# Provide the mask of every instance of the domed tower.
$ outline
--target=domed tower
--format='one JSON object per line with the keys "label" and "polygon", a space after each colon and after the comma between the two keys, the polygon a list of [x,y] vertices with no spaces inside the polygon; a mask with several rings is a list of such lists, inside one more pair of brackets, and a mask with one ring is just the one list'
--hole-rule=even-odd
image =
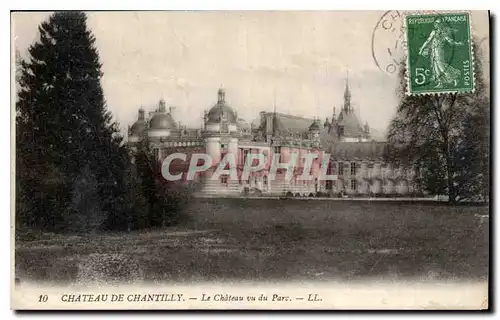
{"label": "domed tower", "polygon": [[309,135],[309,139],[312,141],[313,145],[313,146],[318,147],[320,142],[320,131],[321,131],[319,119],[315,119],[313,123],[310,126],[308,130]]}
{"label": "domed tower", "polygon": [[220,162],[221,150],[221,144],[227,143],[227,151],[234,154],[236,157],[238,142],[238,127],[237,116],[235,112],[225,101],[225,90],[221,88],[218,91],[217,103],[205,114],[205,123],[204,132],[206,148],[207,153],[212,157],[214,163]]}
{"label": "domed tower", "polygon": [[156,112],[154,112],[152,117],[149,123],[148,137],[153,138],[157,138],[166,137],[170,136],[171,130],[173,130],[177,127],[175,122],[172,118],[171,114],[166,111],[165,101],[162,98],[159,102],[159,106]]}
{"label": "domed tower", "polygon": [[142,139],[147,128],[147,124],[145,120],[145,112],[143,108],[141,107],[138,111],[138,118],[136,122],[130,127],[129,126],[128,138],[128,142],[130,143],[134,143],[138,142]]}

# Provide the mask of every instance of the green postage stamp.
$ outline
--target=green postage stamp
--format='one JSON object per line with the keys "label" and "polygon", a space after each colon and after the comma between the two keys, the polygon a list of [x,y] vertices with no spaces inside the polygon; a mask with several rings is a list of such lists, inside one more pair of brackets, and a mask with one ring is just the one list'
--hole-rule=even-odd
{"label": "green postage stamp", "polygon": [[472,92],[474,88],[474,68],[473,51],[470,33],[470,16],[468,12],[452,13],[438,13],[427,14],[410,14],[405,17],[407,44],[408,48],[407,57],[407,73],[408,79],[407,94],[413,95],[418,94],[461,93]]}

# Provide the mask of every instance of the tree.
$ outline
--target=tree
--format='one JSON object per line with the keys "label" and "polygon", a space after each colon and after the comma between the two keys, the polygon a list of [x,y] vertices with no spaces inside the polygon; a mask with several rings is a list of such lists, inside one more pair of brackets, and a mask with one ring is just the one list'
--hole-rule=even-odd
{"label": "tree", "polygon": [[143,209],[143,213],[147,226],[154,228],[170,226],[181,222],[187,217],[184,213],[184,207],[189,201],[191,193],[189,188],[181,183],[168,181],[163,178],[161,171],[161,164],[158,160],[156,155],[152,152],[149,146],[149,142],[145,139],[139,145],[134,157],[135,161],[135,170],[140,185],[137,189],[146,200],[147,205]]}
{"label": "tree", "polygon": [[57,12],[39,26],[40,39],[29,48],[27,59],[19,59],[18,95],[16,109],[16,226],[42,230],[90,232],[98,229],[113,230],[128,230],[171,225],[182,221],[182,206],[188,201],[186,189],[166,182],[162,177],[159,163],[152,154],[146,141],[135,156],[135,164],[131,160],[130,151],[124,143],[118,128],[106,106],[101,82],[102,72],[94,37],[88,28],[86,14],[79,12]]}
{"label": "tree", "polygon": [[83,175],[95,177],[99,209],[104,216],[121,211],[121,202],[126,191],[123,171],[128,162],[128,156],[111,115],[107,109],[100,81],[102,76],[101,67],[94,37],[87,27],[87,16],[81,12],[56,12],[39,26],[40,39],[28,48],[28,57],[20,62],[20,70],[18,100],[16,104],[16,200],[17,215],[20,223],[46,230],[56,230],[65,225],[64,219],[72,220],[70,214],[80,214],[83,209],[69,210],[82,207],[74,203],[75,199],[74,189],[79,185]]}
{"label": "tree", "polygon": [[486,91],[481,64],[477,60],[481,55],[477,48],[474,44],[476,55],[475,73],[476,77],[476,89],[474,93],[460,94],[456,93],[435,95],[405,96],[406,81],[405,74],[405,66],[400,69],[400,102],[396,115],[389,126],[388,137],[387,160],[394,162],[401,162],[405,165],[418,168],[420,180],[425,188],[433,194],[447,194],[450,202],[454,203],[458,201],[476,199],[481,195],[485,200],[489,183],[488,179],[489,173],[489,99]]}
{"label": "tree", "polygon": [[79,175],[74,181],[72,191],[71,205],[69,211],[69,216],[66,220],[69,230],[77,232],[89,232],[98,230],[103,220],[103,217],[100,211],[99,197],[97,193],[98,185],[95,174],[91,171],[89,165],[86,165],[82,170]]}

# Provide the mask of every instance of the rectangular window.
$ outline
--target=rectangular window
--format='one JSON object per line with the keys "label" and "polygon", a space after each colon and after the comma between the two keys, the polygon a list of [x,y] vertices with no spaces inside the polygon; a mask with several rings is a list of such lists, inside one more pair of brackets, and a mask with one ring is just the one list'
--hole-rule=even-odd
{"label": "rectangular window", "polygon": [[351,172],[351,175],[356,175],[356,164],[355,162],[351,162],[351,170],[350,168]]}
{"label": "rectangular window", "polygon": [[338,175],[342,175],[340,176],[344,175],[344,164],[342,162],[338,162]]}
{"label": "rectangular window", "polygon": [[244,149],[243,152],[243,164],[246,164],[247,158],[250,150],[248,149]]}
{"label": "rectangular window", "polygon": [[268,177],[267,176],[263,176],[263,182],[266,187],[268,184]]}
{"label": "rectangular window", "polygon": [[281,148],[280,146],[276,146],[275,148],[274,146],[274,154],[278,154],[279,156],[278,160],[280,163],[282,159],[281,158]]}
{"label": "rectangular window", "polygon": [[329,175],[333,174],[333,165],[335,164],[333,164],[329,161],[327,165],[327,170],[326,174]]}
{"label": "rectangular window", "polygon": [[352,191],[356,191],[357,189],[357,180],[351,180],[351,189]]}

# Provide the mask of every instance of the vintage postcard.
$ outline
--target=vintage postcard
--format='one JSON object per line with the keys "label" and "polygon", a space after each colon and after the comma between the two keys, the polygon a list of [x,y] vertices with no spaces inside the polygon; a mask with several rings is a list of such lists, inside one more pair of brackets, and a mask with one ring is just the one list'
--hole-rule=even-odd
{"label": "vintage postcard", "polygon": [[100,11],[12,12],[12,170],[13,174],[11,306],[15,310],[45,309],[132,309],[409,310],[488,310],[490,251],[490,19],[488,11],[391,11]]}

